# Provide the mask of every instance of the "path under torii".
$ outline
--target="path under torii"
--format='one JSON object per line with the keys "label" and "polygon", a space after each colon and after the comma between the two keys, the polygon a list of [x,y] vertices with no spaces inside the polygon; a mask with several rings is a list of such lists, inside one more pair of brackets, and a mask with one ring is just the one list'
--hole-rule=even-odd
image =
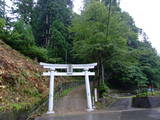
{"label": "path under torii", "polygon": [[[42,63],[41,61],[40,65],[44,66],[42,67],[50,70],[47,72],[43,72],[43,76],[50,76],[50,80],[49,97],[48,113],[47,111],[48,114],[53,114],[54,112],[54,78],[57,76],[85,76],[86,95],[87,97],[87,111],[90,112],[94,110],[92,104],[91,93],[89,80],[89,76],[94,76],[95,74],[95,72],[91,72],[88,70],[93,69],[94,69],[95,66],[97,66],[97,63],[87,64],[54,64]],[[76,69],[82,70],[82,72],[74,72],[75,68]],[[66,70],[66,72],[59,72],[56,70]]]}

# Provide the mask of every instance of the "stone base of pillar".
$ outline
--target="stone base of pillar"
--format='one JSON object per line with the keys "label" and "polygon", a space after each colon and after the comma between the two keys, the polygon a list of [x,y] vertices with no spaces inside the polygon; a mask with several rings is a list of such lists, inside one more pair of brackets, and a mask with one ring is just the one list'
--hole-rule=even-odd
{"label": "stone base of pillar", "polygon": [[93,112],[95,110],[93,109],[87,109],[87,112]]}
{"label": "stone base of pillar", "polygon": [[54,114],[56,112],[52,111],[48,111],[47,114]]}
{"label": "stone base of pillar", "polygon": [[97,107],[93,105],[93,109],[95,109]]}

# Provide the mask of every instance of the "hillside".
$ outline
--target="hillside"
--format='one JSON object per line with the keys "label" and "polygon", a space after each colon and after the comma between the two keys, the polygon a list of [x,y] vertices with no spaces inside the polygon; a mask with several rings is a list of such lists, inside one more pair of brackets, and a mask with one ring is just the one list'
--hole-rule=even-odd
{"label": "hillside", "polygon": [[48,80],[41,77],[42,68],[40,67],[38,63],[22,55],[7,45],[2,41],[0,39],[0,112],[5,111],[16,110],[28,107],[39,101],[41,98],[47,95],[47,90]]}

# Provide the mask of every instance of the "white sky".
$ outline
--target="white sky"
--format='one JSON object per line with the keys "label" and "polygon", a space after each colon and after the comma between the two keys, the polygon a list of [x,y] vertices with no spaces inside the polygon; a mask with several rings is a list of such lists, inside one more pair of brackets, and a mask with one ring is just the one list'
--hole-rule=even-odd
{"label": "white sky", "polygon": [[[129,13],[133,18],[134,19],[137,26],[138,27],[143,29],[149,37],[149,42],[150,40],[152,44],[157,50],[159,54],[160,52],[160,12],[160,0],[121,0],[121,5],[122,10],[129,12]],[[81,10],[83,5],[81,1],[83,0],[74,0],[74,11],[78,13],[80,13],[79,9],[80,10]]]}
{"label": "white sky", "polygon": [[73,0],[73,2],[74,6],[73,11],[79,14],[80,12],[83,8],[83,0]]}

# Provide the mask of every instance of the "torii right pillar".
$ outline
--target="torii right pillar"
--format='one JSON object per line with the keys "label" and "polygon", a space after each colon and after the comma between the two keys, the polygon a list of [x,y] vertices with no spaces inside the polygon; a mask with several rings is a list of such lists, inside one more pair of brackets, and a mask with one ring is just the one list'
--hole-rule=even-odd
{"label": "torii right pillar", "polygon": [[86,89],[87,103],[87,111],[90,112],[94,110],[92,104],[91,94],[90,85],[89,78],[88,69],[84,69],[85,71],[85,79]]}

